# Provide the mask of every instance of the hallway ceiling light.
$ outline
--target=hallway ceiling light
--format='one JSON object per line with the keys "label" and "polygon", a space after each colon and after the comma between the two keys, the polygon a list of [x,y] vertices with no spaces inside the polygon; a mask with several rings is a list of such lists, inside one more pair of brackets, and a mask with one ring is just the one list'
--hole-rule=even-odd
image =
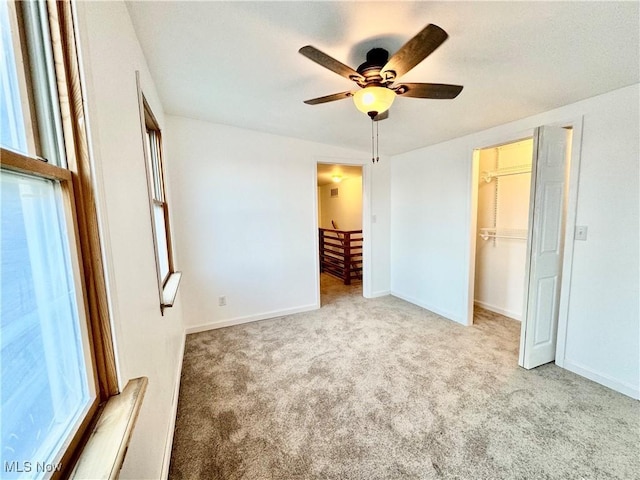
{"label": "hallway ceiling light", "polygon": [[335,183],[340,183],[342,179],[343,178],[339,175],[333,175],[332,177],[332,181]]}

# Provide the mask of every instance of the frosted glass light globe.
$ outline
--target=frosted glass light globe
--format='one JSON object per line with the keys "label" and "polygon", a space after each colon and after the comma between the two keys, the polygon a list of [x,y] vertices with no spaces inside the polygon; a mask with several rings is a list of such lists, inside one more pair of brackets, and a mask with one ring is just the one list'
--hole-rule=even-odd
{"label": "frosted glass light globe", "polygon": [[388,88],[376,86],[369,86],[357,91],[353,96],[354,104],[358,110],[371,116],[374,111],[376,115],[382,113],[389,109],[395,99],[396,95],[395,91]]}

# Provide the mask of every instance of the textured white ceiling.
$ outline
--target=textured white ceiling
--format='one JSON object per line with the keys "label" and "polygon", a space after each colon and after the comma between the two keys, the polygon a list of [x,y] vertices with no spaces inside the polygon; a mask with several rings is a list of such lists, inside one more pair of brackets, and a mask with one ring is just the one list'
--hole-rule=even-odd
{"label": "textured white ceiling", "polygon": [[430,22],[436,24],[449,33],[449,39],[424,61],[403,77],[404,81],[463,84],[465,88],[455,100],[433,100],[398,98],[390,110],[390,118],[380,123],[380,155],[397,154],[532,115],[640,81],[639,2],[627,2],[293,2],[202,2],[142,1],[127,4],[166,113],[362,150],[370,152],[371,130],[369,118],[357,111],[350,99],[314,106],[305,105],[302,100],[351,89],[355,84],[315,64],[296,52],[308,43],[354,68],[364,61],[365,52],[374,46],[386,48],[392,53]]}

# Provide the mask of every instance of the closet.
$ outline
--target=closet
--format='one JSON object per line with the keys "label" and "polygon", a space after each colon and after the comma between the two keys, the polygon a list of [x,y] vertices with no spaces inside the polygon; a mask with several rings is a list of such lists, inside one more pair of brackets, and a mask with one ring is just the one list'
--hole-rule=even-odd
{"label": "closet", "polygon": [[480,150],[479,154],[478,183],[475,281],[474,304],[483,308],[518,320],[522,320],[525,282],[526,252],[527,246],[533,139],[529,138],[517,142]]}

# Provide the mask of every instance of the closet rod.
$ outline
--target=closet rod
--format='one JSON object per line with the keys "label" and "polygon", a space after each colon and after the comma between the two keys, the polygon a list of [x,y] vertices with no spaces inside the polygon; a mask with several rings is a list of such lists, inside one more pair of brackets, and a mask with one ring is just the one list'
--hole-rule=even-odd
{"label": "closet rod", "polygon": [[488,240],[489,238],[520,239],[526,240],[528,233],[526,229],[504,228],[486,227],[484,228],[480,228],[479,236],[484,240]]}
{"label": "closet rod", "polygon": [[527,238],[528,237],[518,236],[501,235],[493,234],[479,234],[479,235],[483,240],[487,240],[491,238],[512,239],[519,239],[526,240]]}
{"label": "closet rod", "polygon": [[509,167],[492,171],[482,172],[481,177],[486,183],[490,183],[492,179],[503,176],[516,175],[527,173],[531,173],[531,165],[521,165],[523,166]]}

